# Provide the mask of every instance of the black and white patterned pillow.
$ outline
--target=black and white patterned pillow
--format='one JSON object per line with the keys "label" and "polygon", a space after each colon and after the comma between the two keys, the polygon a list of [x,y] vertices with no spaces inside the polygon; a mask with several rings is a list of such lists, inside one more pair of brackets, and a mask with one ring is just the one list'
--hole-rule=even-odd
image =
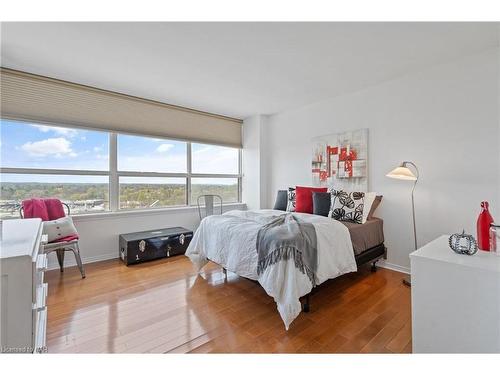
{"label": "black and white patterned pillow", "polygon": [[348,221],[361,224],[363,221],[364,200],[365,192],[348,192],[341,190],[330,189],[331,197],[331,206],[329,214],[329,217],[341,221]]}
{"label": "black and white patterned pillow", "polygon": [[296,208],[296,193],[295,188],[289,187],[288,190],[288,199],[286,211],[291,212],[295,212]]}

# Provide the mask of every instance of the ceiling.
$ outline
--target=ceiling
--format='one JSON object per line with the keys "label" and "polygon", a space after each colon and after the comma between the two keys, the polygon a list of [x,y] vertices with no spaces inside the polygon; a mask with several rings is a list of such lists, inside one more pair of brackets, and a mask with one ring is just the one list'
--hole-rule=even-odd
{"label": "ceiling", "polygon": [[361,89],[433,65],[499,46],[499,23],[110,23],[1,23],[1,62],[2,66],[219,114],[243,119],[254,114],[271,114]]}

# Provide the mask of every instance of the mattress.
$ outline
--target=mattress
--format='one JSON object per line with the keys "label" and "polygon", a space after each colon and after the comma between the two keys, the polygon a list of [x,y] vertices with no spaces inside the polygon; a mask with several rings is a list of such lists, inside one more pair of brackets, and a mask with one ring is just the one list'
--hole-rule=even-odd
{"label": "mattress", "polygon": [[383,220],[379,218],[374,218],[367,220],[365,224],[360,224],[349,222],[342,222],[349,230],[355,255],[358,255],[369,249],[381,244],[384,242],[383,224]]}

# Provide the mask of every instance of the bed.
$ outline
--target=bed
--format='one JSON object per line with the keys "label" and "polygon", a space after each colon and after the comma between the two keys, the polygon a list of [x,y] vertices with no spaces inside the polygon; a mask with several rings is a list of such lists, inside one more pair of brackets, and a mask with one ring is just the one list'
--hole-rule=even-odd
{"label": "bed", "polygon": [[301,213],[292,213],[299,221],[313,224],[317,238],[317,262],[316,279],[314,284],[303,272],[298,271],[292,259],[275,263],[257,275],[257,265],[258,259],[256,247],[257,234],[261,228],[277,217],[283,215],[284,211],[268,210],[229,211],[221,215],[210,216],[202,220],[186,252],[186,253],[199,272],[210,261],[216,263],[239,276],[258,281],[268,295],[274,298],[279,313],[287,330],[292,322],[302,311],[301,297],[305,297],[304,312],[309,311],[309,299],[311,291],[325,281],[356,270],[358,266],[364,263],[373,262],[373,270],[377,260],[384,256],[385,252],[382,220],[374,218],[363,224],[348,223],[317,215]]}
{"label": "bed", "polygon": [[[364,224],[360,224],[349,222],[340,222],[348,228],[353,246],[353,251],[355,255],[356,265],[360,265],[371,262],[372,264],[372,271],[376,271],[376,262],[386,256],[386,249],[384,243],[383,220],[376,217],[374,217],[367,220]],[[305,308],[307,311],[307,303]]]}

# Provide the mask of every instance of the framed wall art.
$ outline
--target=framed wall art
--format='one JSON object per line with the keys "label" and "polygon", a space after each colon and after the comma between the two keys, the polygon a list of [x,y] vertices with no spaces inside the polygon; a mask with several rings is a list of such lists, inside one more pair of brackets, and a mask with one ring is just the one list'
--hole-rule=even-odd
{"label": "framed wall art", "polygon": [[358,191],[362,191],[366,192],[368,189],[368,129],[360,129],[312,138],[312,177],[313,185],[318,186],[325,186],[339,190]]}

